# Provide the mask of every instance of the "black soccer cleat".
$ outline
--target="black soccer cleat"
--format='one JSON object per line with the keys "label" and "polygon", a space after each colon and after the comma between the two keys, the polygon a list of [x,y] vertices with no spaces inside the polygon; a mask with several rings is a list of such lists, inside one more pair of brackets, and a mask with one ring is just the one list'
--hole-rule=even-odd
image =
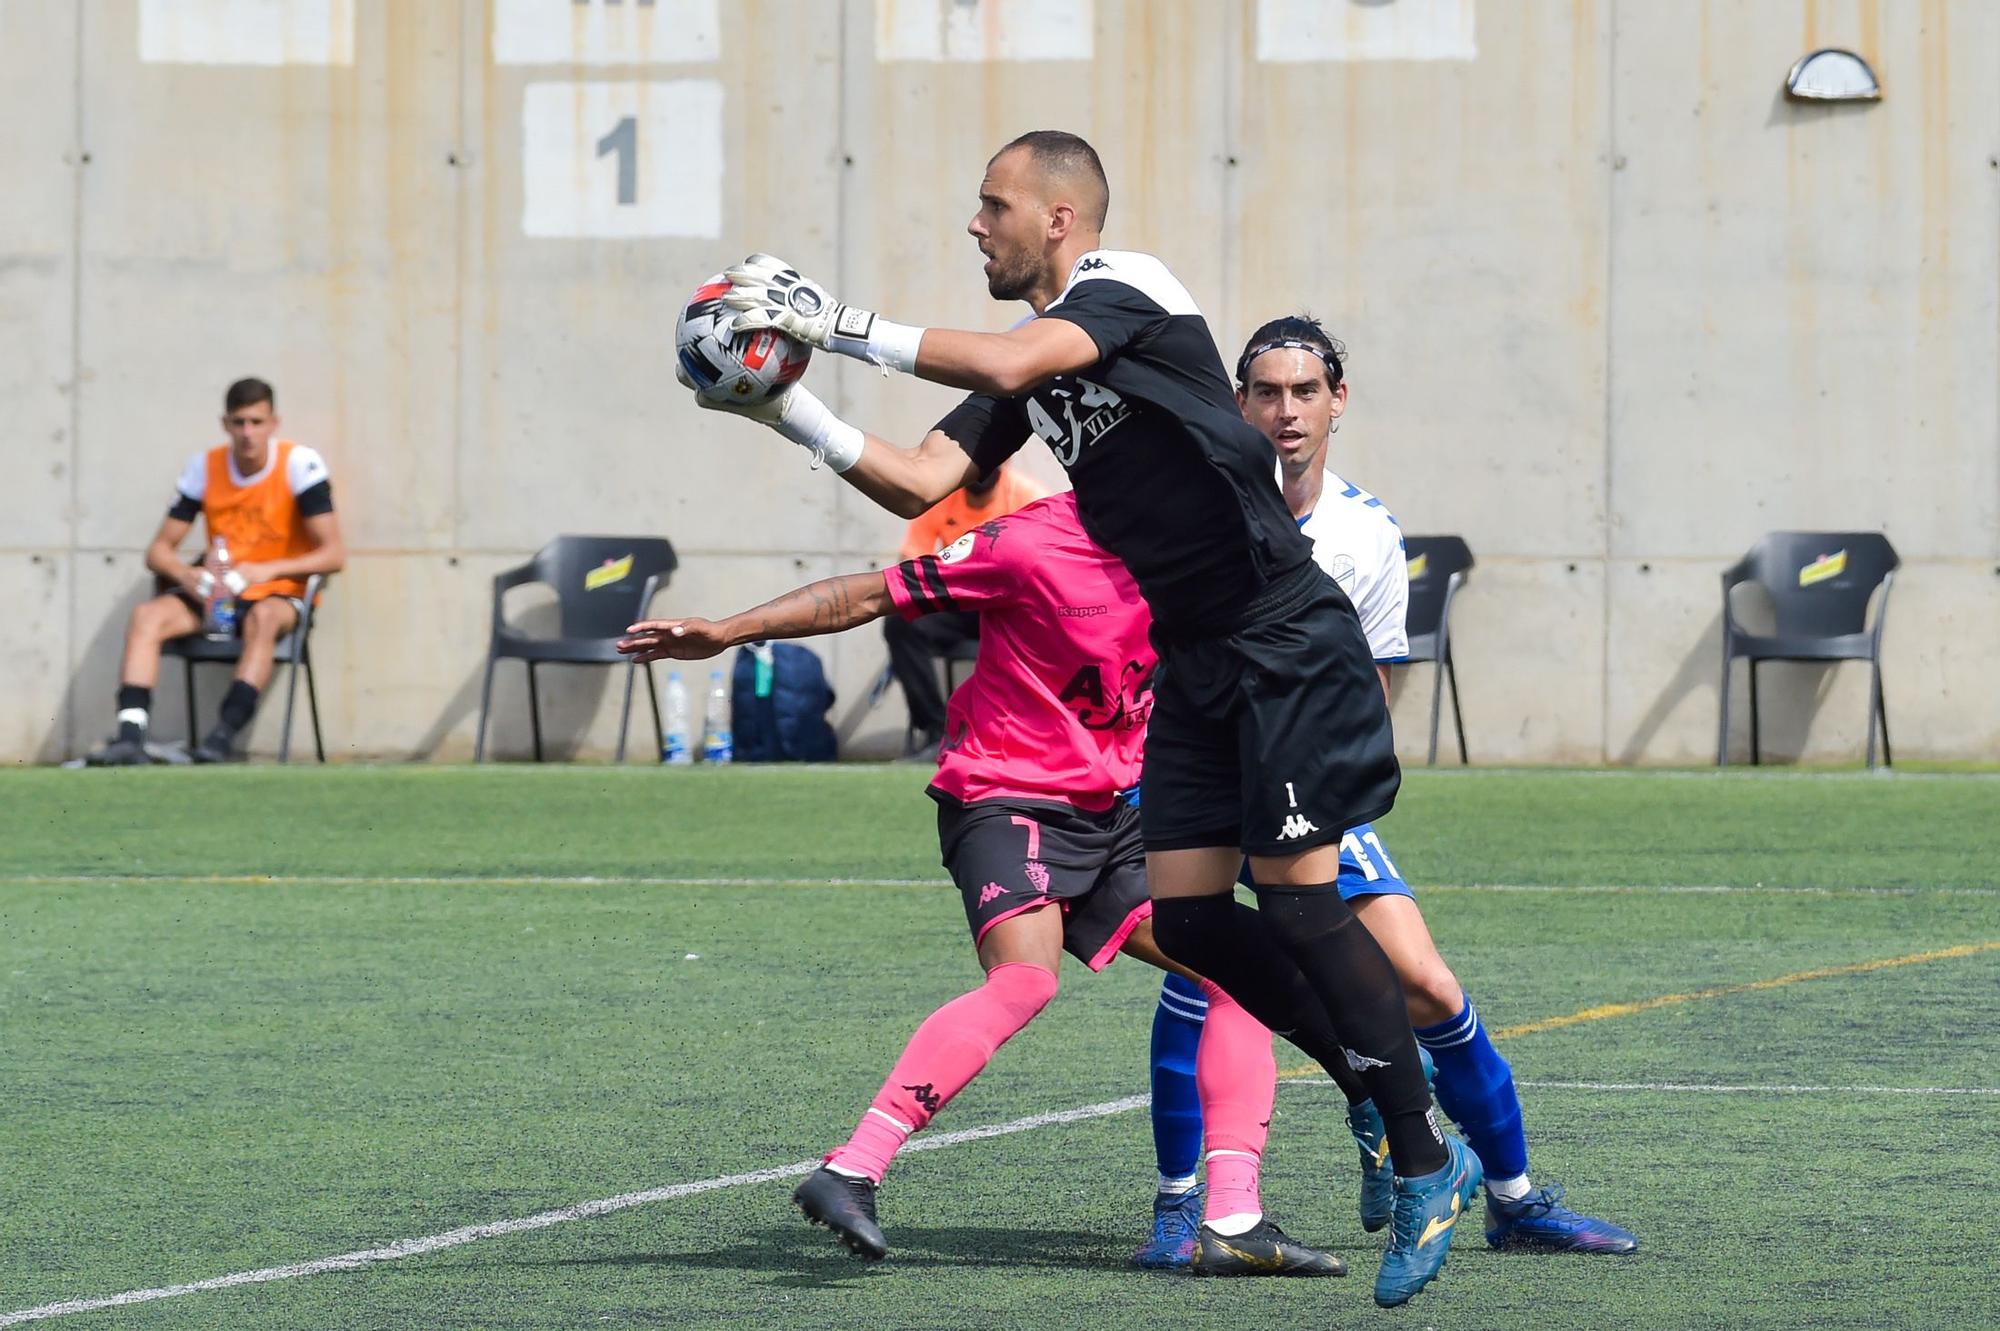
{"label": "black soccer cleat", "polygon": [[191,752],[190,757],[195,764],[219,764],[235,761],[232,749],[235,734],[225,727],[217,726]]}
{"label": "black soccer cleat", "polygon": [[875,1215],[876,1184],[867,1179],[841,1175],[822,1165],[793,1192],[793,1200],[812,1224],[828,1226],[844,1247],[865,1260],[878,1261],[886,1256],[888,1249]]}
{"label": "black soccer cleat", "polygon": [[112,740],[86,756],[85,764],[92,767],[109,766],[149,765],[154,761],[146,750],[143,740],[130,738]]}
{"label": "black soccer cleat", "polygon": [[1269,1220],[1263,1220],[1241,1235],[1224,1236],[1204,1224],[1198,1232],[1191,1267],[1192,1274],[1201,1277],[1340,1277],[1348,1272],[1340,1257],[1296,1242]]}

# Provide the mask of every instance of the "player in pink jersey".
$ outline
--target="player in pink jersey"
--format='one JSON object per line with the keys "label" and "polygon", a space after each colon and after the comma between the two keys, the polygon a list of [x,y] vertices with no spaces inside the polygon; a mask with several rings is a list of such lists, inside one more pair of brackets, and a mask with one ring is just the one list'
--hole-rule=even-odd
{"label": "player in pink jersey", "polygon": [[[1000,1046],[1027,1025],[1053,997],[1063,950],[1099,971],[1121,952],[1189,977],[1154,945],[1138,813],[1124,796],[1138,782],[1156,658],[1148,636],[1152,619],[1127,569],[1085,536],[1071,493],[1048,497],[969,532],[946,550],[883,570],[823,580],[723,620],[655,620],[633,625],[620,650],[641,660],[708,658],[744,642],[832,634],[896,612],[908,618],[951,609],[982,614],[981,647],[975,671],[950,701],[938,768],[928,792],[937,803],[942,860],[960,891],[986,983],[935,1010],[919,1027],[850,1138],[793,1195],[810,1220],[828,1225],[852,1252],[873,1260],[888,1252],[875,1212],[875,1193],[896,1151],[982,1070]],[[1341,1275],[1339,1259],[1292,1241],[1261,1215],[1258,1172],[1276,1085],[1269,1032],[1214,985],[1201,982],[1210,1004],[1195,1071],[1207,1130],[1208,1216],[1225,1230],[1197,1251],[1192,1270],[1201,1275]],[[1317,1059],[1342,1056],[1329,1030],[1291,1037]]]}

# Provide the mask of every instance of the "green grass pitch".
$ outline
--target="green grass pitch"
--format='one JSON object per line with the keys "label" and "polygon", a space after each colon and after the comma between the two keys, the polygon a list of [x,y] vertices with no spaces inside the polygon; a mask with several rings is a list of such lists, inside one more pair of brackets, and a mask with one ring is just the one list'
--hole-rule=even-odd
{"label": "green grass pitch", "polygon": [[[1381,1243],[1354,1221],[1354,1162],[1335,1091],[1304,1078],[1280,1088],[1264,1178],[1273,1217],[1349,1260],[1346,1281],[1205,1283],[1126,1267],[1149,1213],[1152,1162],[1144,1110],[1128,1108],[905,1155],[881,1196],[891,1260],[859,1265],[788,1207],[789,1180],[724,1185],[372,1264],[48,1316],[32,1326],[95,1328],[1001,1327],[1948,1328],[2000,1325],[2000,779],[1981,775],[1412,773],[1382,836],[1418,892],[1443,948],[1515,1065],[1538,1177],[1641,1235],[1642,1251],[1625,1259],[1488,1253],[1474,1224],[1461,1227],[1444,1277],[1408,1308],[1384,1313],[1368,1297]],[[960,908],[938,869],[924,772],[910,767],[669,771],[639,767],[0,772],[0,1327],[32,1309],[297,1264],[591,1201],[798,1164],[841,1141],[920,1015],[976,981]],[[1057,1000],[933,1125],[931,1136],[1113,1102],[1142,1092],[1155,974],[1126,961],[1095,977],[1072,965]]]}

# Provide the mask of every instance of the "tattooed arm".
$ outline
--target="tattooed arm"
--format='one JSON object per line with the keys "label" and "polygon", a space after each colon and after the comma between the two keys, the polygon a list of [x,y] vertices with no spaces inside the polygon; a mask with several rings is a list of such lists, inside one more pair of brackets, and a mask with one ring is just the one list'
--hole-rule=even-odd
{"label": "tattooed arm", "polygon": [[632,625],[618,645],[619,652],[645,662],[666,659],[704,659],[746,642],[827,635],[865,624],[892,612],[894,607],[882,573],[870,572],[825,579],[785,594],[765,604],[718,621],[695,618],[642,621]]}

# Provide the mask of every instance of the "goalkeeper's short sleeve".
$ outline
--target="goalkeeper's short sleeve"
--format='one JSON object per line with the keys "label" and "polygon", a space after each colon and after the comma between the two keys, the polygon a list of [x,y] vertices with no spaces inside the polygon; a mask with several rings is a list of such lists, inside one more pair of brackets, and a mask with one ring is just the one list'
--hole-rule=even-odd
{"label": "goalkeeper's short sleeve", "polygon": [[956,442],[984,474],[990,474],[1024,445],[1032,432],[1022,400],[983,393],[973,393],[943,417],[934,428]]}

